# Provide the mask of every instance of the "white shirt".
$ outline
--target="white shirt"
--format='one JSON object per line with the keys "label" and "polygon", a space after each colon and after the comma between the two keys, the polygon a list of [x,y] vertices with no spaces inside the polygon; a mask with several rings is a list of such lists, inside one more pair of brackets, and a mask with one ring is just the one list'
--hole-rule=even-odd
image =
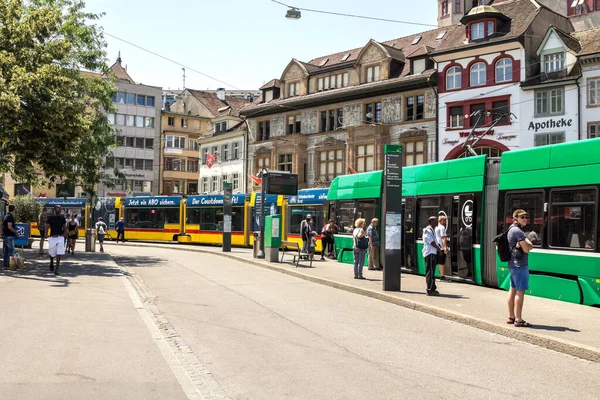
{"label": "white shirt", "polygon": [[436,242],[441,249],[444,250],[445,248],[443,238],[447,237],[446,227],[442,224],[437,224],[439,225],[435,228]]}
{"label": "white shirt", "polygon": [[432,254],[437,254],[437,249],[431,244],[436,242],[436,236],[433,228],[429,224],[423,231],[423,241],[424,243],[422,253],[424,258]]}

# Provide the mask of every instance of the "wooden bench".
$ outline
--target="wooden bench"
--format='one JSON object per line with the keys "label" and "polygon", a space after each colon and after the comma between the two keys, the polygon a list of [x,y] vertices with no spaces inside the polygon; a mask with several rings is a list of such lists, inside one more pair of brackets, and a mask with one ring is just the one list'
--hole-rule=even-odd
{"label": "wooden bench", "polygon": [[280,263],[282,263],[287,250],[291,250],[293,255],[293,262],[296,267],[298,267],[300,260],[309,261],[309,267],[312,267],[312,260],[309,253],[302,253],[299,243],[291,241],[282,241],[281,247],[282,251],[282,254],[281,258]]}

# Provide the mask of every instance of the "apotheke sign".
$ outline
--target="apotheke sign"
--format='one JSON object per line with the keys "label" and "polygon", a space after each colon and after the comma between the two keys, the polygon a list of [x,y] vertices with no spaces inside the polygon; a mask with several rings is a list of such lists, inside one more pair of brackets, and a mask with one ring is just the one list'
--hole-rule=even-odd
{"label": "apotheke sign", "polygon": [[530,122],[529,127],[528,125],[528,130],[534,130],[534,132],[538,132],[539,129],[550,129],[566,127],[571,127],[574,120],[570,119],[561,118],[559,119],[549,119],[543,122]]}

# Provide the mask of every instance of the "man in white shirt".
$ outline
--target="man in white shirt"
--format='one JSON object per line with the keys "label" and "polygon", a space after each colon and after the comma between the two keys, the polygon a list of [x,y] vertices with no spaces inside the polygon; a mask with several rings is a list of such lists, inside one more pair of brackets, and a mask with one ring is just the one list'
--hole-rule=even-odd
{"label": "man in white shirt", "polygon": [[422,254],[425,259],[426,271],[427,296],[435,296],[439,295],[435,282],[435,271],[437,260],[437,256],[440,251],[440,248],[437,243],[434,229],[437,223],[437,217],[431,216],[428,221],[429,225],[423,229],[423,247]]}
{"label": "man in white shirt", "polygon": [[435,229],[436,241],[441,251],[437,258],[437,262],[440,274],[440,281],[449,281],[449,279],[445,277],[444,268],[446,260],[446,256],[449,250],[448,247],[446,227],[447,223],[447,217],[444,215],[440,215],[438,218],[438,224]]}

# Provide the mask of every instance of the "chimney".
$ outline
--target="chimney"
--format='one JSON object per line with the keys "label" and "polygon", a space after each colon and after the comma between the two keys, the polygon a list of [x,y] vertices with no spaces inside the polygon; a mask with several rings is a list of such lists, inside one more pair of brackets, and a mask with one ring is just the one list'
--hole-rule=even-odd
{"label": "chimney", "polygon": [[225,89],[223,88],[217,88],[216,92],[217,96],[221,101],[225,101]]}

